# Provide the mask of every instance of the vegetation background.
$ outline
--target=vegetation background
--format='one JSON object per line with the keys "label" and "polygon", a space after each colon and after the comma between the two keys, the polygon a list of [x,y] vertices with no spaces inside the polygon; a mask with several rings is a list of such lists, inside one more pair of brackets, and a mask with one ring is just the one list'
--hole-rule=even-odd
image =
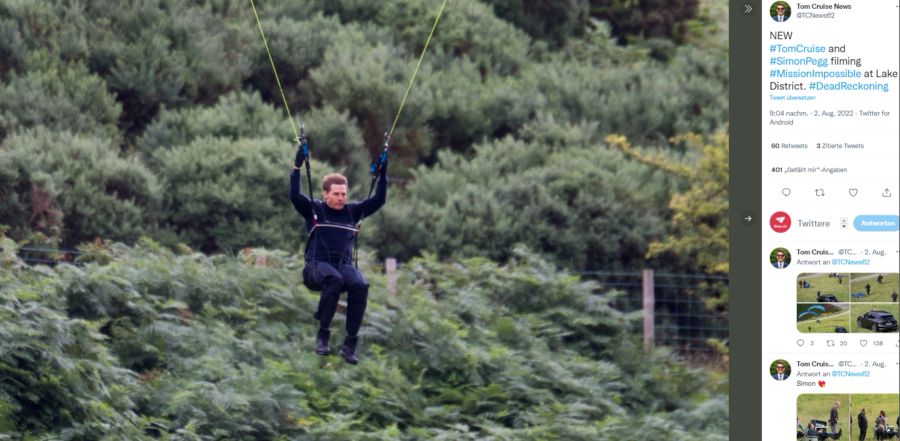
{"label": "vegetation background", "polygon": [[[303,222],[287,202],[287,177],[296,145],[248,2],[241,0],[0,0],[0,298],[0,439],[618,439],[718,440],[728,437],[725,375],[690,366],[665,347],[644,351],[630,325],[636,318],[613,307],[619,293],[578,278],[589,271],[635,271],[648,267],[670,273],[722,274],[727,272],[727,21],[723,2],[688,0],[450,0],[392,140],[390,203],[363,227],[363,260],[373,284],[362,365],[352,368],[310,355],[313,296],[298,283]],[[440,0],[256,1],[291,111],[309,134],[315,180],[332,169],[346,173],[356,198],[368,191],[367,167],[395,115]],[[16,251],[34,245],[81,250],[76,265],[26,266]],[[403,261],[396,297],[387,294],[375,262],[390,255]],[[728,289],[715,285],[701,298],[714,314],[724,315]]]}

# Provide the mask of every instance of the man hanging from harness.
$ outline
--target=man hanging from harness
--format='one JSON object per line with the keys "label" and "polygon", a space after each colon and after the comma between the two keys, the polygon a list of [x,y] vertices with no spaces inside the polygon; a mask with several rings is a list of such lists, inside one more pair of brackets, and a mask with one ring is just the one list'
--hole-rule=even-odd
{"label": "man hanging from harness", "polygon": [[[305,136],[301,134],[293,171],[290,175],[290,199],[297,212],[304,217],[308,237],[305,254],[306,265],[303,271],[304,284],[311,289],[320,291],[318,307],[314,317],[319,323],[314,351],[319,355],[330,355],[330,325],[335,314],[341,293],[347,290],[346,327],[346,337],[338,352],[347,363],[358,364],[357,349],[358,335],[367,305],[368,281],[353,263],[353,252],[361,221],[374,213],[385,204],[387,193],[387,142],[384,150],[373,165],[374,194],[361,201],[347,203],[348,182],[345,176],[335,173],[327,174],[322,181],[322,200],[312,198],[311,178],[309,172],[309,151]],[[310,196],[302,194],[300,168],[305,162]]]}

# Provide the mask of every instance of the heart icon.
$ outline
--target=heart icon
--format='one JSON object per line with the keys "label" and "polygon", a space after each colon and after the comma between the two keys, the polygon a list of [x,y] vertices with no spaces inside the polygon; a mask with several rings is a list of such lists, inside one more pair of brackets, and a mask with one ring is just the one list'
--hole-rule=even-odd
{"label": "heart icon", "polygon": [[849,193],[851,197],[855,197],[858,193],[858,189],[856,188],[850,188],[849,191]]}
{"label": "heart icon", "polygon": [[820,387],[824,388],[826,384],[826,382],[822,380],[819,380],[818,383],[819,387]]}

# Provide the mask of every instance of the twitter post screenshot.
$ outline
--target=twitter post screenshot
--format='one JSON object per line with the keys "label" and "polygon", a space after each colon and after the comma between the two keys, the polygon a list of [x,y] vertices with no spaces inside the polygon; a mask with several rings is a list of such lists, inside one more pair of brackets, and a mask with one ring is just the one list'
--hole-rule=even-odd
{"label": "twitter post screenshot", "polygon": [[843,439],[861,440],[896,439],[900,412],[898,376],[900,293],[898,220],[900,144],[900,83],[898,2],[894,0],[867,1],[777,1],[760,3],[761,39],[761,206],[760,219],[761,315],[762,439],[790,439],[791,433],[804,440]]}

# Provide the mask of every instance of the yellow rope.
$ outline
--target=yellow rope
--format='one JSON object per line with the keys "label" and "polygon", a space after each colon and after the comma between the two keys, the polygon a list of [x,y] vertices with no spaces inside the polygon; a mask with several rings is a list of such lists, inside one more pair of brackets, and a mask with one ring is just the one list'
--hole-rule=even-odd
{"label": "yellow rope", "polygon": [[448,0],[444,0],[434,22],[433,26],[424,46],[418,61],[414,72],[411,78],[391,127],[389,132],[385,141],[387,142],[390,138],[395,128],[410,91],[428,47],[443,11]]}
{"label": "yellow rope", "polygon": [[299,141],[300,136],[294,121],[281,83],[279,78],[271,52],[266,38],[253,0],[250,0],[250,4],[252,9],[265,47],[279,91],[292,128],[295,135],[295,139]]}

